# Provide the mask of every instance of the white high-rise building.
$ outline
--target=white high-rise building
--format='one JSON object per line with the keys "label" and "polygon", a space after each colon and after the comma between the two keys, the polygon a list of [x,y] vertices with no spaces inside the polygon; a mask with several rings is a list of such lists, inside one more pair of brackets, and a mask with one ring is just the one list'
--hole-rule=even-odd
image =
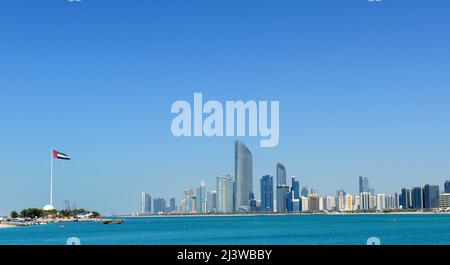
{"label": "white high-rise building", "polygon": [[360,209],[363,210],[367,210],[372,209],[372,197],[370,193],[368,192],[364,192],[360,194]]}
{"label": "white high-rise building", "polygon": [[309,198],[305,197],[302,196],[300,200],[301,200],[301,211],[304,212],[308,211],[309,210],[308,203],[308,199]]}
{"label": "white high-rise building", "polygon": [[322,196],[321,199],[321,211],[327,211],[327,198],[326,196]]}
{"label": "white high-rise building", "polygon": [[379,210],[383,210],[387,208],[386,205],[386,195],[384,194],[377,194],[376,197],[376,209]]}
{"label": "white high-rise building", "polygon": [[360,209],[360,200],[361,202],[360,197],[359,195],[355,195],[354,199],[353,210],[356,210]]}
{"label": "white high-rise building", "polygon": [[142,192],[141,197],[141,214],[150,214],[152,211],[151,202],[152,204],[152,198],[149,193]]}
{"label": "white high-rise building", "polygon": [[207,201],[206,195],[205,182],[203,181],[200,182],[200,187],[197,188],[196,195],[196,209],[198,213],[206,213],[206,199]]}
{"label": "white high-rise building", "polygon": [[343,195],[338,195],[340,196],[336,197],[336,209],[339,211],[344,211],[345,209],[345,196]]}
{"label": "white high-rise building", "polygon": [[231,175],[225,175],[223,176],[218,176],[216,179],[217,204],[217,212],[222,213],[233,213],[233,179]]}
{"label": "white high-rise building", "polygon": [[330,211],[331,211],[335,210],[336,206],[336,202],[335,197],[329,196],[327,196],[326,199],[326,206],[324,206],[325,210]]}
{"label": "white high-rise building", "polygon": [[377,199],[376,195],[372,195],[371,193],[371,209],[376,209],[377,207]]}

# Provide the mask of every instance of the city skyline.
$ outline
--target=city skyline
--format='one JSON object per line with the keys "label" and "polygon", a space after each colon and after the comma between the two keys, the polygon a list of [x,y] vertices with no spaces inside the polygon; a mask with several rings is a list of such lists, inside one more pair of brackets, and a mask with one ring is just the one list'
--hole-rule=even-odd
{"label": "city skyline", "polygon": [[[171,203],[169,207],[163,206],[152,214],[166,214],[170,213],[187,214],[196,214],[217,213],[221,214],[244,213],[285,213],[330,211],[349,212],[355,211],[409,209],[419,210],[424,209],[435,209],[449,205],[450,194],[448,190],[450,186],[450,180],[444,181],[442,191],[439,185],[428,184],[414,187],[404,187],[394,194],[376,193],[374,188],[370,186],[369,176],[358,176],[359,193],[353,194],[349,193],[341,188],[336,190],[336,196],[318,193],[317,189],[312,187],[310,192],[305,185],[300,193],[300,181],[295,176],[291,176],[291,185],[287,184],[286,167],[281,163],[277,163],[275,168],[276,176],[276,184],[272,175],[265,175],[260,178],[260,195],[259,200],[248,183],[248,179],[252,178],[253,159],[250,151],[242,141],[235,141],[235,168],[236,176],[226,175],[216,177],[216,190],[205,190],[205,180],[200,181],[200,186],[196,188],[192,187],[184,190],[179,209],[175,204],[175,198],[170,199]],[[141,209],[146,207],[146,197],[151,196],[143,191],[141,201]],[[141,210],[141,215],[149,214],[149,212],[145,213]],[[162,199],[157,198],[157,203]]]}
{"label": "city skyline", "polygon": [[[265,196],[261,192],[261,199],[257,201],[260,208],[257,210],[251,210],[247,213],[295,213],[305,211],[309,212],[330,211],[334,211],[351,212],[361,210],[392,210],[409,209],[416,210],[433,209],[442,207],[442,201],[441,196],[445,196],[445,208],[450,207],[450,193],[445,190],[440,190],[440,185],[426,184],[422,186],[414,187],[402,188],[401,192],[397,192],[392,195],[388,195],[383,193],[378,193],[374,195],[366,191],[353,195],[337,189],[338,195],[335,196],[323,194],[311,193],[306,196],[296,196],[294,190],[296,189],[294,185],[291,186],[287,185],[286,192],[292,195],[292,202],[297,200],[297,207],[294,203],[290,206],[284,205],[281,211],[275,206],[278,200],[274,200],[274,196],[279,190],[274,188],[272,176],[267,175],[260,178],[260,186],[268,186],[268,188],[263,189]],[[231,188],[233,184],[233,178],[230,175],[226,176],[218,176],[216,179],[217,190],[215,190],[208,191],[208,199],[205,201],[199,199],[205,203],[205,209],[199,209],[197,195],[193,193],[195,200],[195,208],[186,207],[182,209],[183,201],[182,199],[180,209],[176,203],[175,198],[171,198],[169,207],[165,204],[161,206],[160,211],[146,212],[141,211],[140,215],[177,213],[180,214],[204,214],[209,213],[230,214],[241,213],[241,211],[235,211],[232,202],[233,195]],[[218,191],[224,188],[219,188],[224,179],[228,179],[229,186],[228,191],[228,196],[224,195],[217,196]],[[229,200],[228,207],[220,206],[226,198],[227,196]],[[302,209],[302,203],[307,198],[306,204],[307,210]],[[292,183],[300,183],[293,176]],[[200,185],[204,187],[204,181],[200,181]],[[159,202],[163,198],[154,198]],[[145,207],[143,201],[141,201],[141,207]],[[444,184],[448,184],[450,180],[446,180]],[[431,190],[433,190],[434,195],[431,195]],[[143,192],[142,195],[150,195]]]}

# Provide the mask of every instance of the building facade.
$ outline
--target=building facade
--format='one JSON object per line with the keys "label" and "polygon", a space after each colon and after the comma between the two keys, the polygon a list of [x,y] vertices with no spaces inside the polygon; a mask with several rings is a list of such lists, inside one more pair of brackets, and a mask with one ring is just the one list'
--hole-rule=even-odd
{"label": "building facade", "polygon": [[369,178],[366,176],[360,176],[359,179],[359,193],[369,192],[370,194]]}
{"label": "building facade", "polygon": [[217,204],[217,212],[220,213],[233,213],[234,208],[233,207],[233,179],[231,175],[225,175],[223,176],[218,176],[216,179]]}
{"label": "building facade", "polygon": [[443,209],[447,210],[450,209],[450,193],[443,193],[441,194],[440,195],[440,208]]}
{"label": "building facade", "polygon": [[153,201],[153,213],[156,214],[161,214],[165,213],[166,207],[166,202],[164,198],[155,198]]}
{"label": "building facade", "polygon": [[435,209],[439,208],[439,186],[437,185],[432,185],[428,184],[424,186],[424,208],[429,209]]}
{"label": "building facade", "polygon": [[415,209],[423,209],[424,207],[424,188],[422,187],[414,187],[412,191],[412,208]]}
{"label": "building facade", "polygon": [[206,193],[205,182],[201,180],[200,185],[196,190],[196,209],[197,213],[206,213],[206,202],[207,198],[206,197]]}
{"label": "building facade", "polygon": [[274,212],[274,207],[273,186],[273,177],[269,175],[267,175],[262,177],[260,181],[261,209],[262,212]]}
{"label": "building facade", "polygon": [[450,180],[447,180],[444,184],[444,193],[450,193]]}
{"label": "building facade", "polygon": [[233,194],[234,198],[233,202],[234,204],[234,212],[250,212],[250,203],[249,201],[250,195],[253,191],[253,166],[252,155],[248,148],[240,141],[235,141],[235,173],[234,190]]}
{"label": "building facade", "polygon": [[217,212],[217,192],[215,191],[209,191],[207,194],[207,212],[209,213],[213,213]]}
{"label": "building facade", "polygon": [[141,195],[141,214],[151,214],[152,210],[152,198],[149,193],[147,193],[143,192]]}

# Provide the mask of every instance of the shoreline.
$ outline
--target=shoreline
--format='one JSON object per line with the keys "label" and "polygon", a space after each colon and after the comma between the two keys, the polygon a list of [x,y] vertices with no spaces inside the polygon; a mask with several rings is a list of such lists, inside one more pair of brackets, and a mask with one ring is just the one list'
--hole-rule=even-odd
{"label": "shoreline", "polygon": [[282,213],[264,214],[260,213],[246,214],[174,214],[152,215],[133,216],[131,215],[118,215],[113,217],[126,218],[162,218],[167,217],[171,218],[184,217],[243,217],[247,216],[251,217],[268,216],[299,216],[303,215],[308,216],[312,215],[331,216],[338,216],[361,215],[445,215],[450,214],[450,212],[389,212],[385,213],[381,212],[353,213],[342,213],[332,212],[330,213]]}
{"label": "shoreline", "polygon": [[0,224],[0,229],[9,228],[11,228],[16,227],[16,226],[8,224]]}
{"label": "shoreline", "polygon": [[0,225],[0,229],[7,228],[19,227],[23,227],[39,225],[46,225],[50,223],[70,223],[79,222],[83,223],[88,222],[100,222],[103,220],[99,218],[85,219],[63,218],[39,218],[37,219],[26,221],[13,221],[1,222]]}

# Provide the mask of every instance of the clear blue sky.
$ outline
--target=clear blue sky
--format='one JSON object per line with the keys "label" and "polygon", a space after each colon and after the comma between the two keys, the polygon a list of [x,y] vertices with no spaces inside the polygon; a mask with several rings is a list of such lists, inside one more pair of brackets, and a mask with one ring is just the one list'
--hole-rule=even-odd
{"label": "clear blue sky", "polygon": [[66,198],[82,207],[117,213],[131,212],[138,209],[140,192],[145,191],[156,197],[181,197],[182,190],[205,180],[209,189],[214,188],[216,175],[234,172],[233,138],[174,138],[170,130],[172,102],[182,99],[192,101],[193,92],[202,92],[206,100],[280,100],[280,144],[277,148],[260,149],[259,138],[242,139],[253,152],[255,190],[258,196],[260,175],[274,174],[277,161],[285,164],[288,174],[300,177],[301,185],[315,186],[321,195],[332,194],[340,187],[355,194],[359,175],[367,175],[377,192],[391,194],[406,186],[432,183],[442,185],[450,176],[450,28],[450,1],[386,0],[375,4],[365,0],[327,1],[231,1],[220,0],[164,1],[84,0],[80,3],[71,3],[64,0],[40,1],[9,0],[0,2],[0,214],[26,207],[41,207],[48,202],[50,159],[50,148],[54,147],[72,156],[73,161],[55,161],[55,205],[60,208]]}

